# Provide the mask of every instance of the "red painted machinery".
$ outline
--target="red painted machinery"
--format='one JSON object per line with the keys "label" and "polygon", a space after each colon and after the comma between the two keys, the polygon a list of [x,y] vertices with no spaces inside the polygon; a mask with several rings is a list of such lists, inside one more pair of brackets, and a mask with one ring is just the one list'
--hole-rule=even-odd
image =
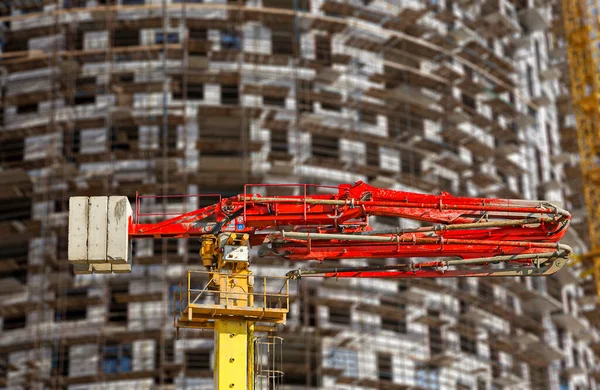
{"label": "red painted machinery", "polygon": [[[446,193],[432,195],[376,188],[359,181],[352,185],[346,184],[335,187],[296,185],[302,194],[295,196],[265,196],[249,193],[247,185],[243,194],[221,199],[215,204],[156,223],[139,223],[140,200],[136,200],[136,218],[129,221],[128,238],[155,237],[196,237],[211,241],[217,251],[223,251],[223,245],[218,245],[219,236],[243,237],[250,247],[259,247],[258,256],[274,255],[289,260],[320,260],[362,258],[402,258],[398,263],[358,267],[316,268],[292,271],[287,275],[295,278],[303,276],[341,277],[380,277],[391,278],[478,276],[536,276],[553,274],[565,264],[572,249],[558,242],[566,233],[571,215],[560,207],[545,201],[535,201],[457,197]],[[398,217],[421,222],[413,228],[375,228],[370,217]],[[203,263],[210,270],[220,267],[209,260]],[[253,187],[295,187],[287,185],[262,185]],[[440,258],[432,261],[415,261],[414,258]],[[320,193],[311,196],[307,192]]]}
{"label": "red painted machinery", "polygon": [[[423,278],[467,276],[538,276],[554,274],[567,262],[572,249],[558,242],[567,230],[571,218],[568,212],[550,202],[456,197],[446,194],[430,195],[376,188],[360,182],[353,185],[322,187],[305,185],[285,186],[295,188],[296,196],[265,196],[249,192],[250,187],[267,188],[281,194],[282,186],[267,185],[246,186],[243,194],[223,199],[217,194],[218,202],[194,211],[156,222],[170,213],[141,213],[142,203],[161,202],[160,196],[138,196],[133,210],[126,196],[71,197],[69,216],[69,257],[76,273],[131,272],[131,240],[137,238],[182,238],[197,237],[201,243],[200,256],[206,271],[187,271],[174,295],[174,325],[178,328],[215,329],[215,389],[253,389],[256,382],[254,371],[254,331],[274,331],[278,324],[284,324],[290,307],[289,279],[311,276],[328,277]],[[312,267],[289,272],[281,285],[268,285],[266,276],[259,283],[251,270],[251,247],[259,247],[258,256],[278,256],[287,260],[340,260],[337,268]],[[389,217],[413,220],[412,228],[380,228],[371,217]],[[350,266],[357,263],[345,259],[378,258],[367,266]],[[139,223],[149,217],[154,223]],[[169,200],[162,197],[165,206]]]}

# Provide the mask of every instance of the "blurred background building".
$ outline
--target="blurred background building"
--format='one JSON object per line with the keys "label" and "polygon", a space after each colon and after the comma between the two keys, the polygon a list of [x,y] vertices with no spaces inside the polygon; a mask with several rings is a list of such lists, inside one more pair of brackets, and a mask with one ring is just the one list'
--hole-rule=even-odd
{"label": "blurred background building", "polygon": [[[1,2],[0,226],[0,387],[12,389],[212,389],[212,332],[182,330],[177,341],[172,324],[173,290],[186,269],[200,268],[197,240],[140,240],[134,244],[133,272],[129,275],[75,275],[66,260],[68,197],[82,195],[188,194],[237,195],[246,183],[305,183],[331,185],[362,180],[377,186],[421,192],[447,191],[457,195],[557,200],[574,213],[574,223],[566,242],[581,252],[585,246],[585,222],[580,188],[559,1],[533,0],[187,0],[17,0]],[[294,296],[288,325],[282,329],[285,389],[597,389],[599,349],[594,285],[571,267],[550,278],[529,279],[301,281],[293,284]],[[143,200],[144,211],[162,215],[190,210],[216,199],[193,197]],[[297,266],[278,259],[254,259],[256,274],[281,275]],[[379,217],[377,224],[408,227],[404,221]],[[272,188],[255,186],[253,190],[275,194]]]}

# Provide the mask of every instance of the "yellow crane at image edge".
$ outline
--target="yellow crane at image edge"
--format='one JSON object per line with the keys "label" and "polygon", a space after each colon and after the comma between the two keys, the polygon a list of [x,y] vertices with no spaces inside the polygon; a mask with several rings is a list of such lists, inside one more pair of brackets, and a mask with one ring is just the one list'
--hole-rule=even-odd
{"label": "yellow crane at image edge", "polygon": [[590,252],[580,258],[582,262],[591,262],[592,266],[589,270],[584,272],[582,276],[593,274],[597,293],[600,302],[600,119],[600,72],[598,68],[600,61],[599,50],[600,38],[598,34],[598,0],[562,0],[562,6],[563,18],[567,48],[571,94],[576,121],[576,129],[580,159],[583,192],[587,214],[587,219],[590,241]]}

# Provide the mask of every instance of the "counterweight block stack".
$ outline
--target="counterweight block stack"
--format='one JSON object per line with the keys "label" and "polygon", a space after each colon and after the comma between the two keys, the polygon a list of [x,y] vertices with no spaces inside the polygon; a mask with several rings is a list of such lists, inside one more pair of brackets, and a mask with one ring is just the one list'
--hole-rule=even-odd
{"label": "counterweight block stack", "polygon": [[69,204],[69,227],[68,260],[73,265],[75,274],[106,273],[131,273],[131,249],[129,237],[129,225],[132,215],[132,209],[127,196],[94,196],[92,197],[71,197]]}

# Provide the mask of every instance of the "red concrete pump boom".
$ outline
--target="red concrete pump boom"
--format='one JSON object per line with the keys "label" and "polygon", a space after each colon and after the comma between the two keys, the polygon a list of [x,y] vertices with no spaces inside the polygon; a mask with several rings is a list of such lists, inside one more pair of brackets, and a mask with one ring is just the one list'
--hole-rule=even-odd
{"label": "red concrete pump boom", "polygon": [[[314,186],[298,185],[305,194],[294,196],[265,196],[246,192],[250,185],[245,187],[244,194],[222,199],[215,204],[156,223],[139,223],[140,201],[136,201],[136,218],[131,218],[128,229],[129,239],[142,237],[169,238],[218,236],[227,233],[243,234],[251,247],[259,247],[258,256],[274,255],[289,260],[320,260],[362,258],[403,258],[398,264],[360,267],[317,268],[292,271],[287,276],[410,278],[472,276],[536,276],[553,274],[565,264],[571,252],[571,248],[558,242],[566,232],[570,221],[570,214],[559,206],[543,201],[457,197],[448,194],[432,195],[378,188],[359,182],[324,189],[334,193],[307,195]],[[370,217],[401,217],[421,222],[420,227],[410,228],[377,229],[372,226]],[[409,261],[408,258],[440,258],[432,261]]]}
{"label": "red concrete pump boom", "polygon": [[[74,197],[70,199],[68,256],[76,274],[131,272],[131,240],[138,238],[198,238],[200,242],[200,259],[207,271],[187,270],[173,296],[174,324],[176,328],[213,329],[215,333],[215,389],[254,389],[254,332],[270,332],[285,322],[290,308],[289,280],[305,277],[418,278],[498,276],[541,276],[556,273],[567,261],[572,249],[558,242],[567,230],[571,214],[550,202],[457,197],[448,194],[430,195],[376,188],[359,182],[332,187],[301,185],[246,185],[243,194],[227,198],[215,195],[219,201],[207,207],[159,221],[172,213],[165,207],[164,213],[141,213],[142,203],[160,204],[161,196],[136,196],[134,209],[126,196]],[[340,260],[338,268],[310,267],[291,271],[284,277],[257,280],[251,269],[251,247],[258,247],[257,256],[277,256],[291,262],[306,260]],[[382,228],[371,217],[393,217],[416,221],[411,228]],[[247,191],[255,187],[269,189],[276,193],[293,188],[295,196],[265,196]],[[376,259],[368,266],[351,266],[357,263],[346,259]],[[162,198],[163,205],[168,207],[168,199]]]}

